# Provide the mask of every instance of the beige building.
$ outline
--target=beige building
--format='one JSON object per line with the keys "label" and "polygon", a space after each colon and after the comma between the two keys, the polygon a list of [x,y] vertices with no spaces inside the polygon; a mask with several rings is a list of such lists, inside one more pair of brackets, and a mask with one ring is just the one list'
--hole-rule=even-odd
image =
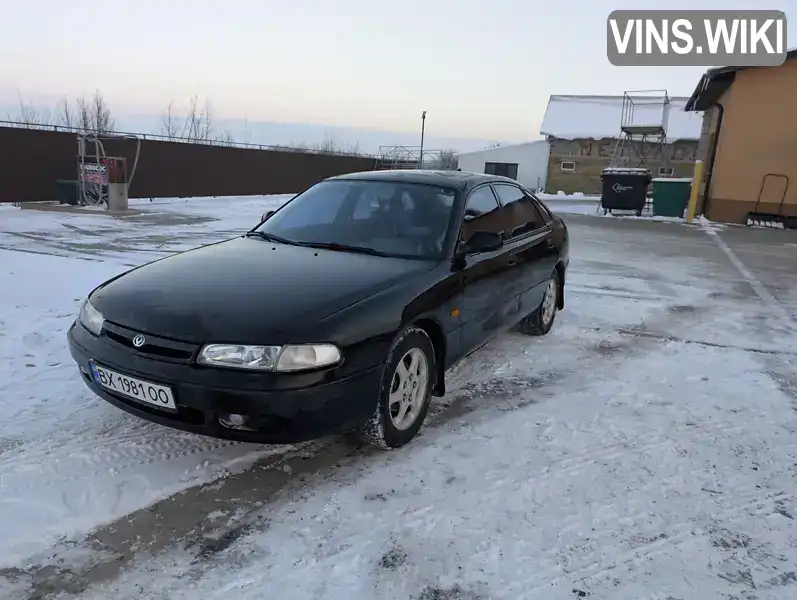
{"label": "beige building", "polygon": [[[610,165],[621,136],[621,126],[624,121],[624,96],[587,96],[553,95],[549,100],[540,133],[549,141],[550,151],[545,188],[548,193],[564,192],[571,193],[600,194],[601,188],[600,176],[603,169]],[[663,145],[649,142],[643,152],[647,155],[645,164],[655,177],[688,177],[692,175],[702,126],[702,114],[683,110],[688,98],[669,98],[668,116],[663,117],[664,96],[658,101],[653,101],[648,97],[635,108],[634,122],[648,124],[663,123],[667,141]],[[639,141],[631,145],[622,143],[617,159],[626,166],[639,167]]]}
{"label": "beige building", "polygon": [[797,49],[788,53],[786,62],[777,67],[744,68],[732,67],[709,70],[701,79],[686,106],[687,110],[704,111],[705,115],[698,155],[705,165],[699,196],[699,208],[710,220],[744,224],[750,211],[775,213],[790,218],[786,226],[795,227],[797,218],[797,59]]}

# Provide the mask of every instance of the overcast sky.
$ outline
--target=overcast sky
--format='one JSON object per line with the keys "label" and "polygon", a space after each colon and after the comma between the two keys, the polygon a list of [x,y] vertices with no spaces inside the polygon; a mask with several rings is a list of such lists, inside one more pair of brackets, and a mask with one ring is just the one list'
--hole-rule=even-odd
{"label": "overcast sky", "polygon": [[[658,0],[405,0],[394,2],[367,0],[140,0],[131,2],[38,0],[0,21],[0,104],[14,103],[18,95],[41,104],[54,104],[63,94],[72,97],[100,89],[116,114],[160,114],[171,100],[183,104],[194,94],[208,97],[218,117],[369,127],[387,130],[416,131],[422,109],[428,111],[427,126],[439,135],[517,140],[536,136],[549,94],[616,94],[635,89],[667,89],[671,95],[690,95],[704,68],[616,68],[607,63],[605,48],[606,18],[612,9],[666,7]],[[789,46],[797,45],[797,6],[793,0],[770,0],[765,7],[738,0],[670,0],[666,8],[769,8],[785,10],[791,18]]]}

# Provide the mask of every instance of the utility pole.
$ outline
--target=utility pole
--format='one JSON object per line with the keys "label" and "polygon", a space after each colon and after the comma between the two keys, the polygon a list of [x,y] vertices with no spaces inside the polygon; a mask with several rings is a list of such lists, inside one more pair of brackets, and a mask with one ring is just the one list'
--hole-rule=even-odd
{"label": "utility pole", "polygon": [[420,143],[420,151],[419,155],[418,168],[421,169],[423,164],[423,150],[424,142],[425,126],[426,112],[425,109],[422,113],[422,123]]}

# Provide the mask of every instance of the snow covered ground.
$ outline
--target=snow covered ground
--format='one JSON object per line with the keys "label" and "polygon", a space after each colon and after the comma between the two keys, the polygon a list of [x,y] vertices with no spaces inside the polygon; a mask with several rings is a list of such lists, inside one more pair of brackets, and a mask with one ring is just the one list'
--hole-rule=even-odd
{"label": "snow covered ground", "polygon": [[238,234],[288,197],[169,200],[134,203],[140,213],[126,218],[0,208],[0,399],[0,598],[46,597],[57,592],[88,598],[264,598],[565,599],[583,597],[618,600],[795,598],[797,591],[797,278],[794,233],[653,222],[643,219],[595,218],[595,198],[547,198],[552,210],[565,214],[573,241],[567,303],[550,336],[539,340],[509,333],[479,351],[449,375],[449,394],[435,403],[427,429],[410,446],[390,454],[351,448],[336,438],[292,447],[262,447],[202,438],[141,422],[93,397],[78,378],[63,338],[84,296],[93,286],[116,273],[159,256]]}

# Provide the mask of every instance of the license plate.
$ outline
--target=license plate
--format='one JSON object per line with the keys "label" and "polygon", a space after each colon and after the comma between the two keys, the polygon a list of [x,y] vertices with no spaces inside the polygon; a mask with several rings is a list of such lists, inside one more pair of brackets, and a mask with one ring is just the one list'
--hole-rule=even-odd
{"label": "license plate", "polygon": [[93,362],[89,362],[93,380],[104,388],[108,390],[156,407],[169,410],[177,410],[172,391],[169,387],[153,383],[116,372]]}

